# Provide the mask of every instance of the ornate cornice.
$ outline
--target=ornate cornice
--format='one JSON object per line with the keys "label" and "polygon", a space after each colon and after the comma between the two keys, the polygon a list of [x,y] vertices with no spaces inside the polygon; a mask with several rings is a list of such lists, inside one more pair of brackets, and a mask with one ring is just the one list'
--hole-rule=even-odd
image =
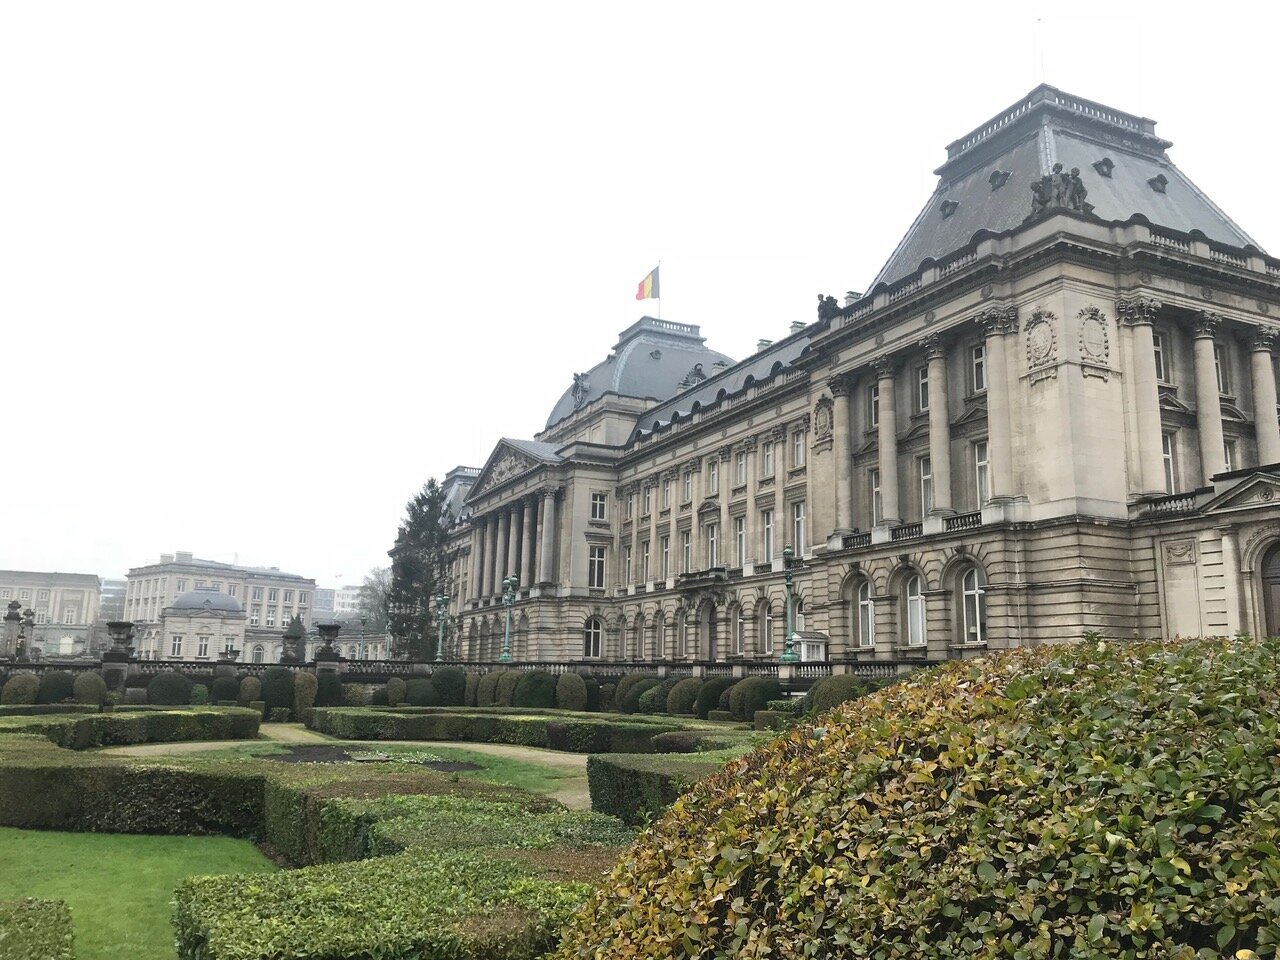
{"label": "ornate cornice", "polygon": [[1153,297],[1142,295],[1129,296],[1117,299],[1116,306],[1117,313],[1124,324],[1132,326],[1149,325],[1153,324],[1157,314],[1164,307],[1161,301]]}
{"label": "ornate cornice", "polygon": [[1017,307],[1012,305],[994,305],[981,311],[972,319],[983,328],[986,337],[1010,334],[1018,332],[1018,320]]}
{"label": "ornate cornice", "polygon": [[1207,338],[1212,339],[1216,337],[1218,330],[1224,318],[1219,314],[1211,311],[1199,311],[1193,323],[1193,336],[1197,339]]}

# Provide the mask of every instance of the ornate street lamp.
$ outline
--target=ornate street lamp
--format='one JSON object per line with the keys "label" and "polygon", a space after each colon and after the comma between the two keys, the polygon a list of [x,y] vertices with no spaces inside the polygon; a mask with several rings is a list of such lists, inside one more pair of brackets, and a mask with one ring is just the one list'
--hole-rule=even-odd
{"label": "ornate street lamp", "polygon": [[793,567],[797,564],[792,546],[786,546],[783,551],[786,605],[785,636],[784,651],[778,660],[782,663],[794,663],[801,659],[795,650],[795,639],[793,629]]}
{"label": "ornate street lamp", "polygon": [[443,662],[443,650],[445,626],[448,615],[448,608],[449,598],[443,594],[436,596],[436,616],[438,628],[438,640],[435,661],[438,663]]}
{"label": "ornate street lamp", "polygon": [[365,632],[367,617],[365,616],[360,616],[361,632],[359,647],[358,659],[363,660],[365,659]]}
{"label": "ornate street lamp", "polygon": [[505,610],[505,624],[503,648],[498,662],[510,663],[512,659],[510,648],[511,611],[515,602],[518,583],[518,578],[513,574],[503,579],[502,584],[504,589],[502,600]]}

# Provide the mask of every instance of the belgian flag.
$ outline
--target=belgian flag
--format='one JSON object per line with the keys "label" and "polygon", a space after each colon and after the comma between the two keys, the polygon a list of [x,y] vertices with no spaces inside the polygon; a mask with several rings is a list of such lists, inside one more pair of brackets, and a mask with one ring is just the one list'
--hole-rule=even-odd
{"label": "belgian flag", "polygon": [[651,299],[656,299],[660,298],[659,286],[659,268],[656,267],[639,283],[636,295],[637,300]]}

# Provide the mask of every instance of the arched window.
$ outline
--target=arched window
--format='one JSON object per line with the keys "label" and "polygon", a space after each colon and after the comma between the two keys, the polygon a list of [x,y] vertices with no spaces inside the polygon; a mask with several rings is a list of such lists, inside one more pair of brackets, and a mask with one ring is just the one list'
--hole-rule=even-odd
{"label": "arched window", "polygon": [[733,632],[733,648],[735,655],[741,656],[745,654],[745,618],[743,608],[740,604],[735,606],[733,616],[732,626]]}
{"label": "arched window", "polygon": [[259,644],[254,646],[252,653],[252,663],[260,663],[264,662],[264,649],[263,645]]}
{"label": "arched window", "polygon": [[630,655],[632,660],[639,660],[644,658],[643,641],[645,624],[643,616],[637,616],[634,622],[633,629],[633,643],[632,650]]}
{"label": "arched window", "polygon": [[775,629],[777,629],[772,603],[766,603],[763,607],[761,621],[761,652],[765,654],[772,654],[774,650]]}
{"label": "arched window", "polygon": [[985,606],[985,595],[983,580],[977,567],[971,567],[960,577],[962,621],[962,643],[982,643],[986,641],[985,628],[986,615]]}
{"label": "arched window", "polygon": [[803,608],[803,601],[796,597],[793,601],[793,631],[798,632],[802,631],[806,629]]}
{"label": "arched window", "polygon": [[870,647],[875,645],[875,609],[872,597],[870,580],[864,580],[860,585],[856,594],[856,611],[855,630],[856,642],[859,647]]}
{"label": "arched window", "polygon": [[916,646],[924,645],[926,641],[925,620],[925,599],[923,595],[923,585],[919,575],[913,575],[906,581],[906,609],[907,645]]}
{"label": "arched window", "polygon": [[584,629],[584,643],[583,654],[585,658],[599,658],[601,654],[603,635],[603,626],[598,616],[587,619]]}

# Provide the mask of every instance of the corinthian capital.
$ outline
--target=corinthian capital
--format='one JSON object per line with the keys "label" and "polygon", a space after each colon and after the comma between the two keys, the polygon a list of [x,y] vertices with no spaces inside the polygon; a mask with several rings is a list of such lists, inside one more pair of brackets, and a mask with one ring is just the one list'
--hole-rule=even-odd
{"label": "corinthian capital", "polygon": [[1206,338],[1211,339],[1215,337],[1223,319],[1220,314],[1210,311],[1199,311],[1193,323],[1193,330],[1195,339]]}
{"label": "corinthian capital", "polygon": [[917,346],[923,350],[927,360],[940,359],[945,359],[945,350],[940,336],[936,333],[927,335],[917,342]]}
{"label": "corinthian capital", "polygon": [[1018,328],[1017,310],[1016,306],[1008,305],[993,305],[979,312],[974,318],[975,322],[982,326],[987,337],[1016,333]]}
{"label": "corinthian capital", "polygon": [[847,397],[853,388],[854,378],[851,374],[846,373],[831,376],[827,381],[827,385],[833,397]]}
{"label": "corinthian capital", "polygon": [[1161,301],[1149,296],[1138,295],[1130,297],[1122,297],[1117,302],[1117,312],[1124,323],[1133,326],[1153,324],[1156,315],[1163,305]]}
{"label": "corinthian capital", "polygon": [[875,372],[878,379],[891,379],[895,376],[896,365],[892,358],[888,356],[881,356],[871,361],[871,365]]}
{"label": "corinthian capital", "polygon": [[1273,328],[1261,326],[1255,326],[1252,331],[1251,346],[1252,351],[1274,353],[1277,331]]}

